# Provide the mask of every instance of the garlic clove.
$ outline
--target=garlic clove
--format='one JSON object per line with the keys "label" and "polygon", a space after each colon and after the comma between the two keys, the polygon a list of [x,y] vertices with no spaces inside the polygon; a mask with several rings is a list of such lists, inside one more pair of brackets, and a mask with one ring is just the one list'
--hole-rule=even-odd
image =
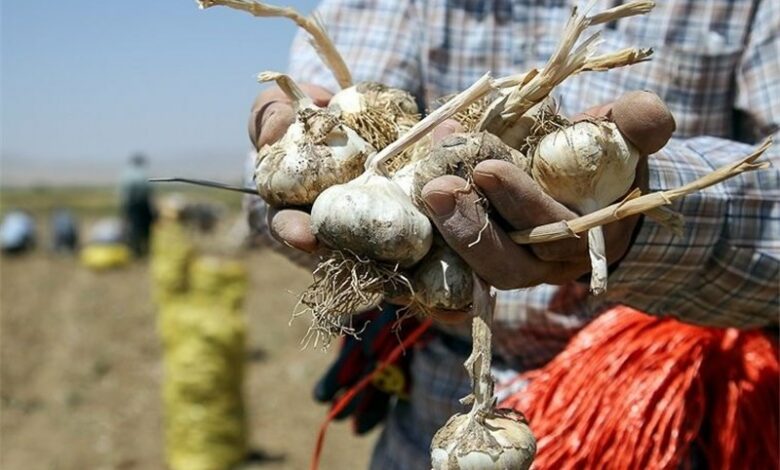
{"label": "garlic clove", "polygon": [[444,241],[437,238],[434,247],[422,261],[416,266],[412,277],[415,300],[424,306],[432,309],[465,310],[472,304],[473,280],[472,272],[467,263],[454,252]]}

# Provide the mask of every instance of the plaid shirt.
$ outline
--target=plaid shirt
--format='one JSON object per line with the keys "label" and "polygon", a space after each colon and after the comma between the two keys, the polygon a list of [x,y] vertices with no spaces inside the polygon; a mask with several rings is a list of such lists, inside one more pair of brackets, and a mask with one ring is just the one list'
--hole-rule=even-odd
{"label": "plaid shirt", "polygon": [[[672,315],[702,325],[752,327],[777,324],[780,259],[780,196],[778,144],[767,157],[774,164],[771,169],[745,174],[677,202],[671,207],[686,216],[685,234],[678,238],[646,217],[628,254],[610,275],[607,295],[590,298],[581,285],[548,286],[499,293],[494,337],[497,356],[511,372],[539,367],[555,356],[584,324],[612,303],[624,303],[654,315]],[[565,113],[574,113],[611,100],[628,90],[652,89],[668,104],[679,126],[671,144],[650,159],[650,190],[675,188],[745,154],[757,139],[778,134],[780,113],[780,2],[773,0],[660,1],[651,14],[604,26],[602,52],[633,46],[654,48],[653,61],[604,73],[586,73],[568,80],[554,92]],[[424,107],[441,96],[462,90],[489,69],[497,77],[542,66],[552,52],[572,7],[569,1],[492,0],[324,0],[317,11],[357,80],[373,80],[414,92]],[[463,365],[464,353],[447,346],[446,334],[417,351],[412,368],[414,385],[410,401],[396,404],[375,451],[372,469],[429,469],[429,443],[434,432],[454,413],[463,410],[457,401],[470,391]],[[339,89],[301,33],[292,47],[290,74],[298,80]],[[601,1],[597,10],[620,2]],[[467,331],[448,330],[449,334],[467,335]]]}

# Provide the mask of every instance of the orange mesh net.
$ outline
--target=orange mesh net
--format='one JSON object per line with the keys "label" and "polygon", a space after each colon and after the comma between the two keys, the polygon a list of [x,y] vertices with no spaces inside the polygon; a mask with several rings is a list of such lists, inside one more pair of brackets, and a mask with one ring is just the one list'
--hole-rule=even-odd
{"label": "orange mesh net", "polygon": [[754,468],[778,468],[780,380],[777,343],[763,332],[699,327],[649,316],[626,307],[616,307],[597,318],[574,338],[565,350],[544,368],[522,376],[531,382],[526,389],[512,396],[502,404],[525,413],[538,440],[538,453],[533,468],[538,470],[557,469],[676,469],[685,466],[694,441],[702,449],[708,468],[727,470]]}

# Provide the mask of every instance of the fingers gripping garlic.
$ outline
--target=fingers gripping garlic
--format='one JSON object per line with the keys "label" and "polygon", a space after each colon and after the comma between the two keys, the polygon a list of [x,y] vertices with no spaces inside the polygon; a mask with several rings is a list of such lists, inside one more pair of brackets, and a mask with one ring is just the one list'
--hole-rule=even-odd
{"label": "fingers gripping garlic", "polygon": [[[533,160],[532,175],[545,191],[558,201],[583,213],[589,213],[607,206],[625,194],[633,185],[637,166],[640,156],[638,150],[624,138],[612,122],[580,122],[548,135],[537,146]],[[591,279],[591,290],[595,295],[606,291],[607,277],[607,264],[602,227],[597,227],[588,231],[588,238],[592,268]]]}
{"label": "fingers gripping garlic", "polygon": [[486,132],[478,133],[458,133],[447,136],[431,149],[429,156],[425,159],[420,161],[415,171],[412,189],[413,199],[417,204],[422,205],[421,193],[424,186],[430,181],[438,177],[450,174],[459,176],[467,180],[471,179],[471,174],[478,163],[490,159],[497,159],[513,163],[525,171],[530,171],[530,159],[518,151],[509,147],[494,135]]}
{"label": "fingers gripping garlic", "polygon": [[294,206],[311,204],[323,190],[335,184],[345,183],[361,174],[367,156],[376,150],[352,129],[346,125],[333,113],[315,106],[288,76],[274,73],[260,74],[260,81],[274,80],[293,102],[296,112],[296,119],[282,138],[274,144],[264,146],[258,151],[256,159],[255,177],[258,193],[270,204],[276,206]]}
{"label": "fingers gripping garlic", "polygon": [[333,186],[322,192],[313,205],[311,213],[312,229],[316,236],[332,248],[351,251],[357,255],[384,262],[396,263],[403,267],[411,266],[421,260],[430,249],[432,242],[432,227],[430,221],[411,202],[400,186],[386,177],[369,170],[361,176],[345,184]]}

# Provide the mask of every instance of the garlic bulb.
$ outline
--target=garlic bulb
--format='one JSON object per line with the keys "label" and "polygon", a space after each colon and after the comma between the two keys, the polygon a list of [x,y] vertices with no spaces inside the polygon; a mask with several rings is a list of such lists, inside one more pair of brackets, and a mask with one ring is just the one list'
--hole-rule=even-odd
{"label": "garlic bulb", "polygon": [[471,173],[478,163],[488,159],[497,159],[513,163],[526,172],[530,172],[530,159],[518,151],[508,146],[497,137],[486,132],[478,133],[460,133],[452,134],[446,137],[433,147],[428,157],[421,160],[415,172],[413,186],[413,200],[421,205],[421,195],[423,187],[430,181],[444,175],[456,175],[468,180],[471,178]]}
{"label": "garlic bulb", "polygon": [[430,252],[415,268],[412,279],[415,300],[424,306],[435,309],[460,310],[466,310],[471,304],[473,287],[471,270],[467,263],[454,252],[441,238],[437,237],[434,243],[434,247]]}
{"label": "garlic bulb", "polygon": [[[533,162],[532,175],[542,188],[556,200],[583,213],[589,213],[607,206],[625,194],[633,185],[640,155],[636,148],[625,139],[612,122],[580,122],[548,135],[537,146]],[[588,231],[588,238],[592,268],[591,279],[591,291],[596,295],[606,290],[607,268],[603,233],[600,226]]]}
{"label": "garlic bulb", "polygon": [[[536,452],[536,441],[523,416],[511,409],[494,409],[486,416],[478,418],[471,416],[471,413],[454,415],[448,421],[434,436],[431,447],[432,470],[524,470],[530,467]],[[482,420],[482,426],[477,423],[477,419]]]}
{"label": "garlic bulb", "polygon": [[435,434],[431,444],[431,458],[433,470],[525,470],[530,467],[536,452],[536,441],[523,415],[510,409],[495,409],[494,383],[491,373],[492,349],[492,324],[496,297],[490,286],[477,276],[473,275],[473,290],[472,351],[464,364],[471,380],[472,393],[460,401],[464,404],[472,404],[470,412],[456,414]]}
{"label": "garlic bulb", "polygon": [[363,175],[347,183],[333,186],[322,192],[312,206],[311,217],[313,233],[331,248],[350,251],[357,255],[374,260],[395,263],[403,267],[414,265],[426,255],[432,244],[432,224],[411,202],[409,198],[395,182],[368,169]]}
{"label": "garlic bulb", "polygon": [[394,141],[414,124],[419,121],[419,116],[414,98],[408,93],[402,90],[390,88],[376,82],[363,82],[344,89],[334,95],[329,103],[328,110],[335,114],[347,125],[353,129],[365,140],[379,151]]}
{"label": "garlic bulb", "polygon": [[395,117],[404,114],[414,115],[418,113],[417,105],[412,95],[403,90],[391,88],[377,82],[362,82],[347,88],[344,88],[333,96],[329,104],[329,108],[337,109],[345,113],[359,113],[371,108],[389,109]]}
{"label": "garlic bulb", "polygon": [[415,173],[421,162],[419,161],[414,161],[400,168],[393,174],[391,178],[403,191],[408,197],[412,198],[412,193],[414,181]]}
{"label": "garlic bulb", "polygon": [[333,185],[346,182],[360,175],[367,156],[374,153],[375,149],[335,115],[314,105],[311,101],[290,78],[284,75],[269,72],[259,75],[262,81],[275,80],[280,87],[291,99],[296,110],[296,119],[281,139],[273,144],[263,146],[256,155],[255,180],[258,191],[265,201],[274,206],[296,206],[312,204],[321,191]]}

